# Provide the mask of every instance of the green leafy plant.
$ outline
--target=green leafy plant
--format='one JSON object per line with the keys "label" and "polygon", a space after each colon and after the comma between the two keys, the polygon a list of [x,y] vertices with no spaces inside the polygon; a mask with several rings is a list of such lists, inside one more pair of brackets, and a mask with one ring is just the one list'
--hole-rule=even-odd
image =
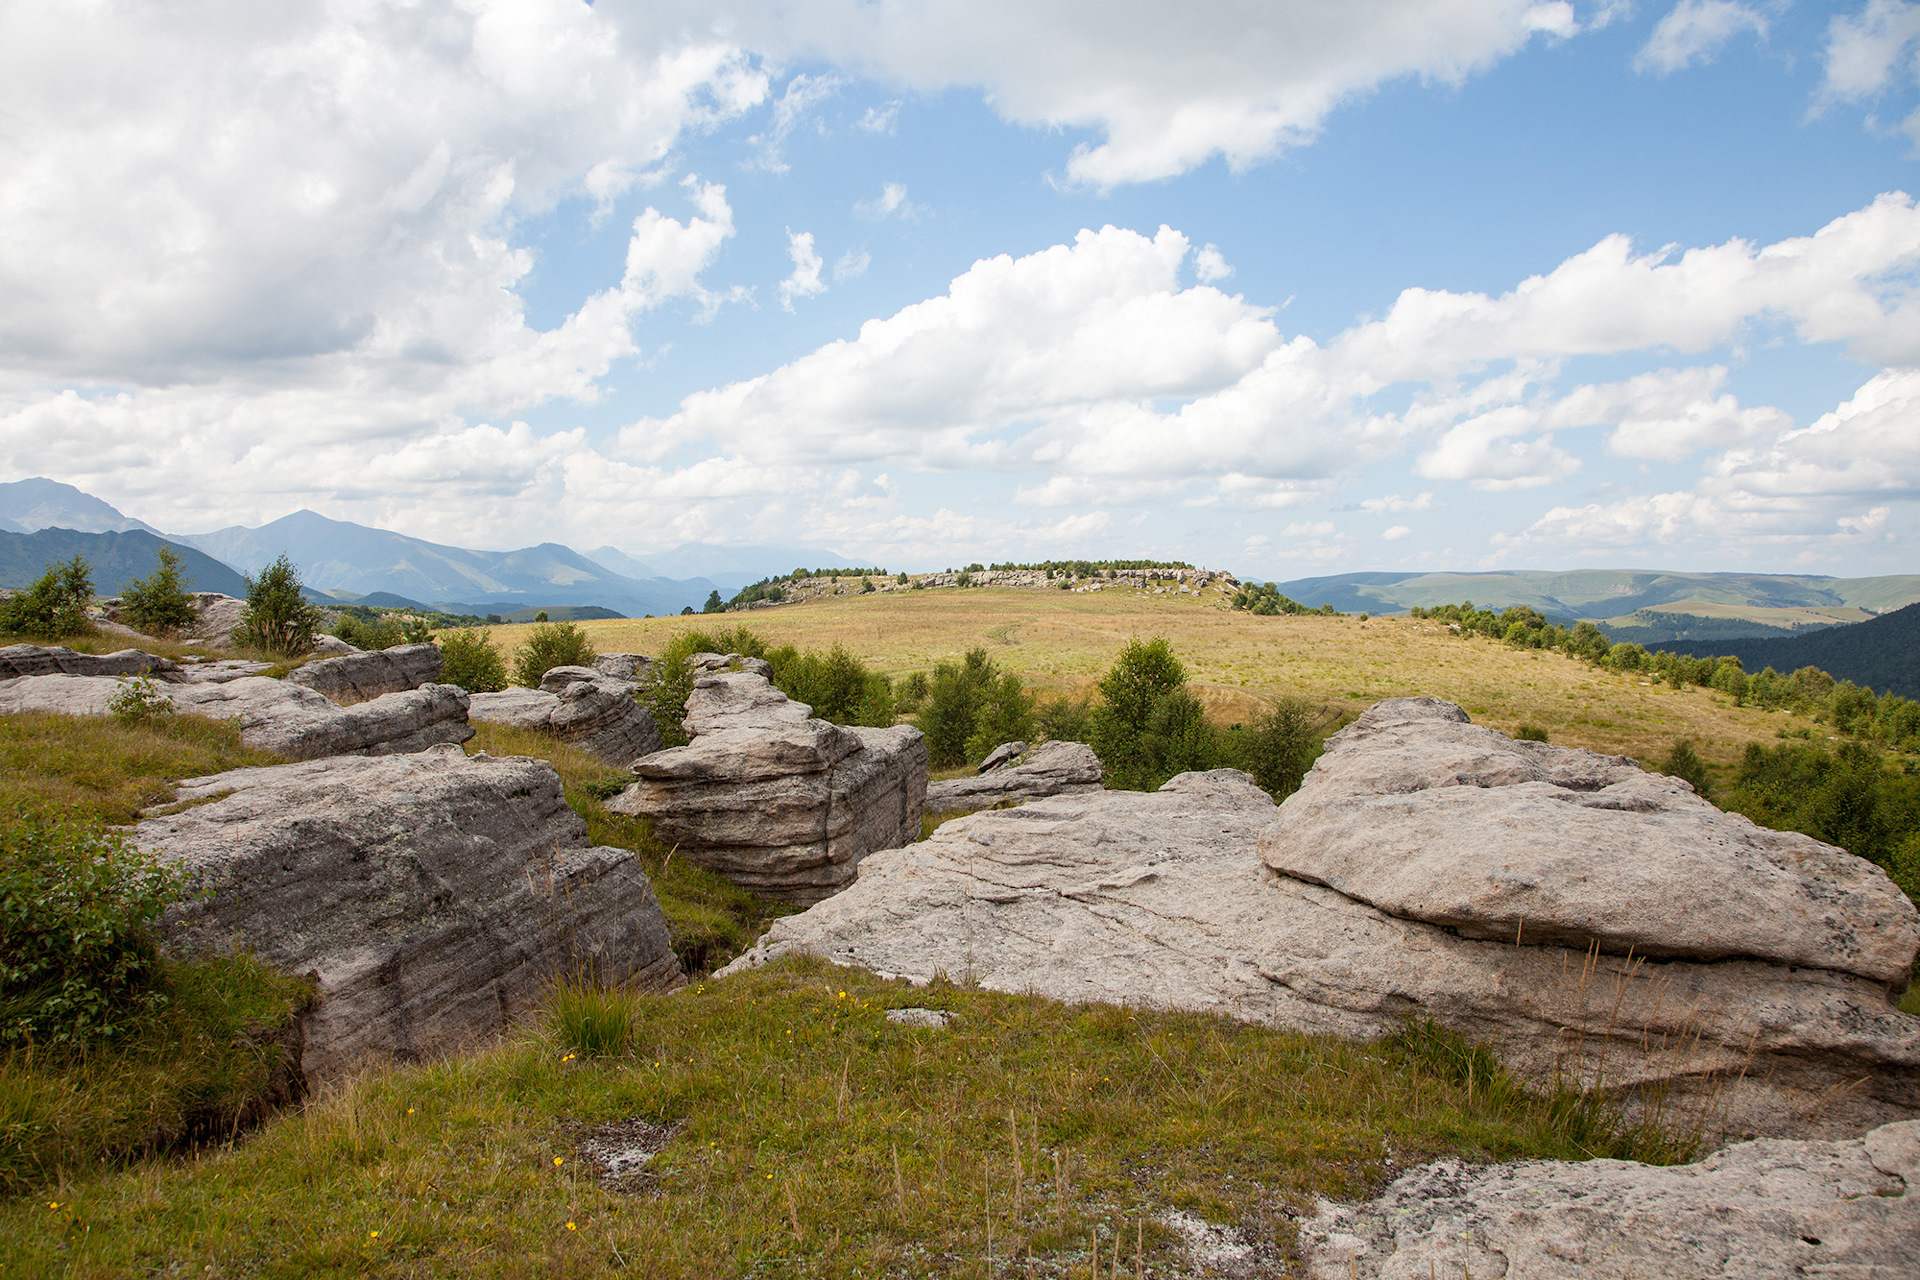
{"label": "green leafy plant", "polygon": [[181,872],[137,850],[125,836],[72,819],[21,809],[0,827],[0,1042],[58,1045],[119,1036],[158,998],[153,982],[160,960],[148,926],[178,896],[185,882]]}
{"label": "green leafy plant", "polygon": [[172,715],[175,709],[171,699],[159,683],[150,677],[143,675],[120,679],[120,687],[109,704],[109,711],[123,723],[141,723]]}
{"label": "green leafy plant", "polygon": [[320,610],[303,596],[298,570],[284,553],[257,576],[247,578],[247,603],[236,632],[261,649],[287,657],[296,657],[311,651],[324,621]]}
{"label": "green leafy plant", "polygon": [[519,685],[535,689],[547,671],[559,666],[591,666],[598,655],[584,632],[572,622],[541,622],[536,624],[525,640],[515,652],[513,663],[513,681]]}
{"label": "green leafy plant", "polygon": [[331,634],[361,650],[376,651],[399,645],[427,642],[432,638],[431,628],[421,619],[407,615],[366,610],[342,613]]}
{"label": "green leafy plant", "polygon": [[94,628],[85,610],[93,595],[90,566],[83,556],[76,555],[70,560],[49,565],[43,575],[28,588],[17,592],[0,607],[0,630],[41,640],[55,640],[75,635],[91,634]]}
{"label": "green leafy plant", "polygon": [[1688,782],[1700,796],[1705,797],[1711,796],[1711,785],[1705,764],[1686,738],[1676,740],[1661,769],[1664,774]]}
{"label": "green leafy plant", "polygon": [[926,706],[915,721],[927,739],[930,762],[935,768],[948,767],[968,762],[968,744],[977,732],[980,713],[1000,675],[983,647],[970,649],[960,664],[944,663],[937,665],[930,681]]}
{"label": "green leafy plant", "polygon": [[158,565],[152,574],[126,583],[121,590],[121,618],[129,626],[152,635],[169,636],[192,626],[199,616],[196,601],[187,589],[191,582],[184,575],[184,558],[170,546],[162,545],[157,552]]}
{"label": "green leafy plant", "polygon": [[441,681],[458,686],[469,693],[492,692],[504,689],[508,682],[505,662],[486,634],[474,628],[464,628],[441,634],[438,640],[442,653]]}
{"label": "green leafy plant", "polygon": [[1199,703],[1186,686],[1186,672],[1164,637],[1144,641],[1131,639],[1098,686],[1101,698],[1089,722],[1091,744],[1105,766],[1108,786],[1151,791],[1178,773],[1217,767],[1222,751]]}
{"label": "green leafy plant", "polygon": [[1531,724],[1521,724],[1514,735],[1517,740],[1526,741],[1535,741],[1544,743],[1549,741],[1549,731],[1544,727]]}
{"label": "green leafy plant", "polygon": [[644,998],[633,990],[608,987],[581,973],[557,981],[549,992],[545,1013],[551,1034],[564,1047],[580,1057],[615,1056],[626,1052],[633,1042]]}
{"label": "green leafy plant", "polygon": [[1308,770],[1324,749],[1322,728],[1327,717],[1324,709],[1317,713],[1306,703],[1296,699],[1285,699],[1245,728],[1234,743],[1234,764],[1252,775],[1257,783],[1277,800],[1283,800],[1299,788]]}

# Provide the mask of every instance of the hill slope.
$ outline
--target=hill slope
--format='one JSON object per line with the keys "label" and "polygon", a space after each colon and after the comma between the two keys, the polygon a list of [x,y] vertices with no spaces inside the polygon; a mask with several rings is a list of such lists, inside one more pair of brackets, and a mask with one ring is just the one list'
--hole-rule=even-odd
{"label": "hill slope", "polygon": [[1694,656],[1737,655],[1747,671],[1754,672],[1770,666],[1784,674],[1808,665],[1822,668],[1837,679],[1848,679],[1882,693],[1893,692],[1912,699],[1920,699],[1920,603],[1862,623],[1826,629],[1813,634],[1784,639],[1728,639],[1682,642],[1661,646]]}
{"label": "hill slope", "polygon": [[42,477],[0,484],[0,530],[27,532],[53,527],[82,532],[142,530],[152,533],[159,532],[143,522],[125,516],[111,505],[72,486]]}
{"label": "hill slope", "polygon": [[220,592],[238,597],[247,595],[244,576],[199,549],[139,529],[121,532],[82,532],[61,528],[44,528],[32,533],[0,532],[0,587],[15,588],[27,586],[42,575],[50,563],[81,555],[91,564],[96,592],[103,596],[118,595],[129,580],[150,575],[158,566],[157,551],[164,545],[172,545],[185,561],[184,570],[190,590]]}

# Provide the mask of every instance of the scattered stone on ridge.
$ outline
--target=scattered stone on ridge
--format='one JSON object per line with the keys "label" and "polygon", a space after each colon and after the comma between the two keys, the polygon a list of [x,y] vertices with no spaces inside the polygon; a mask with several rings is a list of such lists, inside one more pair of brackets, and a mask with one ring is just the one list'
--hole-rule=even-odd
{"label": "scattered stone on ridge", "polygon": [[951,1020],[951,1015],[945,1012],[921,1007],[906,1007],[887,1010],[885,1017],[889,1023],[927,1029],[944,1029]]}
{"label": "scattered stone on ridge", "polygon": [[[341,708],[313,690],[266,677],[244,676],[221,682],[168,683],[157,687],[179,713],[238,722],[242,743],[298,760],[337,755],[377,755],[416,752],[439,743],[463,743],[474,734],[467,720],[467,694],[454,686],[433,684]],[[122,680],[106,677],[39,675],[0,682],[0,714],[47,712],[72,715],[111,715],[113,700],[127,687]]]}
{"label": "scattered stone on ridge", "polygon": [[1001,744],[988,753],[976,768],[975,773],[982,774],[1010,763],[1017,757],[1026,753],[1029,745],[1021,740]]}
{"label": "scattered stone on ridge", "polygon": [[1056,795],[1101,790],[1103,774],[1102,764],[1089,745],[1055,740],[1042,744],[1011,765],[1005,764],[979,776],[933,781],[927,785],[926,810],[935,813],[982,809],[1008,803],[1020,803]]}
{"label": "scattered stone on ridge", "polygon": [[1312,1280],[1410,1280],[1435,1274],[1556,1280],[1715,1280],[1729,1276],[1920,1276],[1920,1120],[1875,1128],[1862,1139],[1835,1141],[1760,1140],[1729,1146],[1694,1164],[1658,1167],[1608,1158],[1579,1162],[1531,1161],[1485,1166],[1445,1160],[1410,1170],[1369,1203],[1348,1206],[1324,1202],[1300,1230],[1300,1250]]}
{"label": "scattered stone on ridge", "polygon": [[174,661],[135,649],[127,649],[104,655],[79,653],[65,646],[38,646],[24,643],[0,647],[0,681],[32,676],[55,674],[103,677],[125,677],[147,674],[163,680],[174,679],[179,668]]}
{"label": "scattered stone on ridge", "polygon": [[322,633],[314,637],[312,653],[324,659],[360,654],[364,651],[337,636],[327,633]]}
{"label": "scattered stone on ridge", "polygon": [[147,817],[132,832],[137,846],[188,869],[197,893],[161,921],[172,944],[189,949],[245,947],[279,970],[317,975],[322,1000],[306,1021],[303,1067],[309,1081],[340,1079],[369,1057],[415,1059],[471,1047],[537,1007],[548,983],[574,973],[649,991],[682,982],[660,906],[633,853],[589,846],[584,822],[566,805],[558,773],[544,760],[466,756],[455,746],[381,759],[341,758],[233,771],[180,784],[177,800],[204,802],[172,815]]}
{"label": "scattered stone on ridge", "polygon": [[1648,961],[1555,946],[1471,939],[1434,924],[1393,916],[1327,887],[1284,876],[1261,863],[1259,838],[1284,812],[1242,772],[1219,770],[1178,776],[1156,792],[1091,791],[953,819],[923,842],[866,857],[855,884],[802,913],[775,921],[754,949],[722,971],[731,973],[795,952],[923,983],[937,976],[1060,999],[1191,1009],[1315,1033],[1370,1039],[1424,1017],[1491,1045],[1516,1075],[1539,1086],[1600,1081],[1631,1107],[1641,1097],[1711,1134],[1847,1134],[1920,1113],[1920,1022],[1890,1004],[1887,983],[1845,971],[1800,968],[1756,959]]}
{"label": "scattered stone on ridge", "polygon": [[697,677],[683,724],[692,737],[688,745],[644,755],[629,766],[641,779],[606,804],[616,812],[649,817],[657,838],[684,856],[754,890],[799,903],[816,902],[851,883],[864,856],[917,839],[927,783],[925,740],[917,729],[842,727],[812,717],[808,705],[791,701],[758,673],[725,671]]}
{"label": "scattered stone on ridge", "polygon": [[372,651],[351,650],[347,654],[306,663],[286,676],[287,682],[313,689],[333,702],[343,705],[367,701],[385,694],[413,689],[438,680],[442,669],[442,653],[437,643],[421,642]]}
{"label": "scattered stone on ridge", "polygon": [[605,675],[592,667],[566,666],[552,668],[542,677],[540,690],[513,687],[499,692],[470,694],[469,719],[550,733],[616,767],[625,767],[637,758],[659,749],[662,741],[650,710],[635,699],[637,684]]}
{"label": "scattered stone on ridge", "polygon": [[1686,783],[1641,769],[1628,759],[1527,741],[1471,724],[1457,705],[1430,698],[1383,700],[1334,737],[1260,843],[1265,864],[1289,876],[1329,887],[1391,915],[1455,929],[1464,937],[1549,944],[1660,959],[1755,958],[1786,965],[1845,972],[1903,986],[1920,945],[1920,912],[1879,866],[1803,834],[1768,830],[1699,798]]}

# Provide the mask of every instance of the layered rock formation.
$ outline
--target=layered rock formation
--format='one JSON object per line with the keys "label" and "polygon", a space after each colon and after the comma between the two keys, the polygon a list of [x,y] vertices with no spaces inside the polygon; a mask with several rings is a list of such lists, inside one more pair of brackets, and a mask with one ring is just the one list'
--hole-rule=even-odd
{"label": "layered rock formation", "polygon": [[315,690],[334,703],[345,705],[368,701],[386,694],[410,690],[438,680],[442,669],[442,654],[438,645],[426,642],[396,646],[376,651],[351,650],[347,654],[306,663],[287,675],[287,682]]}
{"label": "layered rock formation", "polygon": [[630,653],[610,653],[597,656],[592,665],[594,670],[603,675],[617,679],[637,682],[647,677],[653,667],[653,660],[646,655]]}
{"label": "layered rock formation", "polygon": [[1034,749],[1018,751],[1008,755],[988,769],[986,761],[977,776],[929,782],[925,809],[935,813],[988,808],[1007,803],[1022,803],[1051,796],[1101,790],[1103,774],[1102,763],[1089,745],[1055,740]]}
{"label": "layered rock formation", "polygon": [[171,816],[147,818],[134,829],[135,844],[189,870],[196,893],[162,922],[173,945],[189,948],[247,947],[277,969],[317,975],[322,999],[307,1023],[303,1066],[310,1080],[339,1078],[366,1057],[416,1058],[459,1049],[486,1038],[537,1005],[547,982],[576,972],[645,989],[665,989],[681,981],[665,922],[646,877],[628,850],[589,847],[584,822],[566,805],[558,775],[544,760],[469,758],[454,746],[377,759],[344,758],[234,771],[181,784],[177,798],[207,802]]}
{"label": "layered rock formation", "polygon": [[[237,720],[244,744],[298,760],[337,755],[374,755],[416,752],[434,744],[464,742],[474,734],[467,720],[467,693],[451,685],[429,685],[342,708],[310,689],[260,676],[240,676],[222,681],[159,684],[157,688],[177,712],[219,720]],[[0,682],[0,714],[47,712],[71,715],[107,715],[126,686],[121,679],[94,676],[38,675]]]}
{"label": "layered rock formation", "polygon": [[660,749],[661,739],[650,710],[635,699],[636,683],[606,675],[594,668],[564,666],[551,669],[542,677],[540,690],[518,688],[470,695],[469,719],[550,733],[616,767],[624,767],[639,757]]}
{"label": "layered rock formation", "polygon": [[917,839],[927,782],[927,752],[920,731],[904,726],[885,729],[842,727],[812,717],[810,706],[790,701],[758,673],[724,671],[697,677],[683,722],[690,744],[644,756],[630,766],[640,780],[607,804],[609,810],[651,818],[656,836],[685,856],[757,891],[799,903],[816,902],[852,883],[862,859],[876,850],[893,848]]}
{"label": "layered rock formation", "polygon": [[170,660],[135,649],[127,649],[104,655],[79,653],[65,646],[39,646],[28,644],[16,644],[0,648],[0,681],[32,676],[55,674],[114,678],[149,674],[162,679],[174,679],[180,668]]}
{"label": "layered rock formation", "polygon": [[1576,1163],[1537,1161],[1482,1167],[1446,1161],[1416,1168],[1393,1183],[1377,1200],[1358,1206],[1325,1205],[1300,1229],[1300,1252],[1313,1280],[1424,1280],[1436,1274],[1538,1280],[1716,1280],[1730,1276],[1906,1277],[1920,1275],[1920,1121],[1887,1124],[1851,1141],[1762,1140],[1734,1145],[1693,1164],[1665,1168],[1605,1159]]}
{"label": "layered rock formation", "polygon": [[[1672,843],[1658,861],[1669,871],[1595,872],[1558,892],[1558,913],[1517,918],[1504,941],[1383,909],[1354,895],[1366,891],[1405,904],[1365,885],[1355,851],[1315,866],[1317,879],[1340,880],[1352,893],[1277,871],[1261,858],[1302,865],[1338,809],[1362,797],[1419,816],[1427,766],[1462,722],[1450,704],[1383,703],[1335,739],[1300,791],[1279,808],[1242,773],[1183,774],[1155,793],[1093,792],[956,818],[919,845],[870,857],[848,891],[775,925],[739,968],[795,950],[922,982],[937,974],[1061,998],[1192,1008],[1312,1032],[1373,1038],[1413,1018],[1429,1018],[1492,1044],[1517,1073],[1539,1083],[1595,1084],[1664,1105],[1715,1132],[1837,1134],[1920,1114],[1920,1021],[1892,1006],[1889,970],[1920,949],[1920,919],[1876,869],[1833,850],[1781,845],[1773,862],[1754,852],[1766,842],[1735,822],[1716,824],[1678,791],[1657,810],[1632,807],[1667,785],[1615,760],[1603,766],[1617,780],[1574,796],[1620,797],[1622,807],[1581,812],[1651,819]],[[1398,858],[1455,855],[1452,894],[1445,919],[1502,920],[1523,873],[1481,858],[1482,829],[1433,850],[1404,841],[1390,850]],[[1609,897],[1642,894],[1651,914],[1677,899],[1699,914],[1704,958],[1613,954],[1634,945]],[[1534,819],[1529,834],[1568,870],[1614,861],[1587,826]],[[1532,779],[1481,789],[1463,765],[1454,804],[1481,804],[1518,785],[1517,800],[1575,810],[1575,801],[1538,798]],[[1718,920],[1714,901],[1765,906],[1781,920]],[[1509,743],[1531,766],[1568,770],[1568,761]],[[1833,894],[1831,910],[1794,916],[1792,904]],[[1492,758],[1508,757],[1501,735],[1473,735]],[[1595,898],[1581,915],[1577,883]],[[1798,918],[1799,933],[1767,941]]]}

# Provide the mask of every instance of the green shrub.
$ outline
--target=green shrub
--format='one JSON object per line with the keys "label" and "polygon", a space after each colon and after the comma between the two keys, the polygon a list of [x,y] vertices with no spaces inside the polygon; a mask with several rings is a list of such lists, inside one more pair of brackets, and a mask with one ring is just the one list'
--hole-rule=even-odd
{"label": "green shrub", "polygon": [[1521,724],[1514,735],[1517,740],[1526,741],[1535,741],[1545,743],[1550,741],[1549,732],[1545,727],[1531,724]]}
{"label": "green shrub", "polygon": [[126,583],[121,590],[121,620],[135,629],[152,635],[167,636],[192,626],[198,617],[197,603],[186,588],[190,583],[183,575],[184,559],[169,546],[163,545],[157,552],[158,564],[152,575]]}
{"label": "green shrub", "polygon": [[930,693],[930,684],[927,674],[923,672],[913,672],[903,679],[899,688],[896,692],[896,706],[899,713],[910,715],[918,713],[924,705]]}
{"label": "green shrub", "polygon": [[1217,767],[1224,753],[1196,698],[1187,689],[1184,669],[1163,637],[1144,642],[1131,639],[1099,686],[1101,701],[1091,714],[1089,740],[1105,767],[1107,786],[1126,789],[1153,790],[1178,773]]}
{"label": "green shrub", "polygon": [[1661,769],[1664,774],[1688,782],[1701,797],[1708,797],[1711,793],[1711,784],[1705,765],[1688,740],[1683,738],[1676,741]]}
{"label": "green shrub", "polygon": [[606,987],[585,975],[575,975],[556,983],[549,993],[546,1014],[549,1031],[561,1045],[579,1057],[612,1056],[625,1053],[633,1042],[644,998],[632,990]]}
{"label": "green shrub", "polygon": [[0,630],[41,640],[50,641],[76,635],[90,634],[94,629],[85,611],[93,596],[90,566],[83,556],[76,555],[71,560],[50,565],[32,586],[17,592],[0,607]]}
{"label": "green shrub", "polygon": [[125,836],[64,817],[49,818],[24,808],[0,826],[0,1043],[60,1045],[119,1036],[156,997],[152,986],[159,959],[148,925],[182,891],[182,873],[137,850]]}
{"label": "green shrub", "polygon": [[345,642],[365,651],[378,651],[398,645],[426,642],[432,638],[431,629],[420,619],[406,615],[368,610],[363,612],[343,612],[332,633]]}
{"label": "green shrub", "polygon": [[1089,736],[1092,711],[1092,695],[1083,695],[1077,698],[1063,697],[1050,698],[1039,703],[1034,714],[1036,731],[1043,740],[1086,742]]}
{"label": "green shrub", "polygon": [[982,760],[998,745],[1015,741],[1031,741],[1037,736],[1036,697],[1025,688],[1020,676],[1005,672],[985,687],[976,715],[974,732],[966,739],[967,760],[974,762]]}
{"label": "green shrub", "polygon": [[1897,886],[1920,906],[1920,832],[1916,832],[1905,840],[1890,857],[1885,868]]}
{"label": "green shrub", "polygon": [[456,685],[470,693],[493,692],[504,689],[508,682],[504,660],[485,633],[474,628],[463,628],[441,634],[438,639],[442,654],[441,682]]}
{"label": "green shrub", "polygon": [[937,769],[967,763],[969,741],[975,736],[981,711],[999,675],[984,648],[977,647],[969,651],[960,664],[939,663],[930,679],[927,705],[915,721],[927,740],[930,763]]}
{"label": "green shrub", "polygon": [[146,675],[120,679],[120,688],[109,704],[109,711],[123,723],[144,723],[172,715],[175,709],[171,699],[158,682]]}
{"label": "green shrub", "polygon": [[560,666],[591,666],[598,655],[584,632],[572,622],[543,622],[535,625],[525,640],[515,652],[513,662],[513,680],[515,684],[536,689],[547,671]]}
{"label": "green shrub", "polygon": [[1281,702],[1234,737],[1229,754],[1233,757],[1232,763],[1252,775],[1258,784],[1279,802],[1298,790],[1306,773],[1324,749],[1321,727],[1325,712],[1317,715],[1305,702],[1290,699]]}
{"label": "green shrub", "polygon": [[323,621],[320,610],[302,595],[299,573],[287,556],[282,554],[256,578],[247,578],[247,602],[236,633],[256,646],[269,652],[290,657],[299,656],[311,651]]}
{"label": "green shrub", "polygon": [[772,682],[792,699],[812,705],[814,716],[839,724],[884,727],[893,724],[896,714],[891,684],[884,676],[869,671],[860,660],[838,643],[824,654],[817,651],[798,652],[788,645],[765,655],[774,668]]}

